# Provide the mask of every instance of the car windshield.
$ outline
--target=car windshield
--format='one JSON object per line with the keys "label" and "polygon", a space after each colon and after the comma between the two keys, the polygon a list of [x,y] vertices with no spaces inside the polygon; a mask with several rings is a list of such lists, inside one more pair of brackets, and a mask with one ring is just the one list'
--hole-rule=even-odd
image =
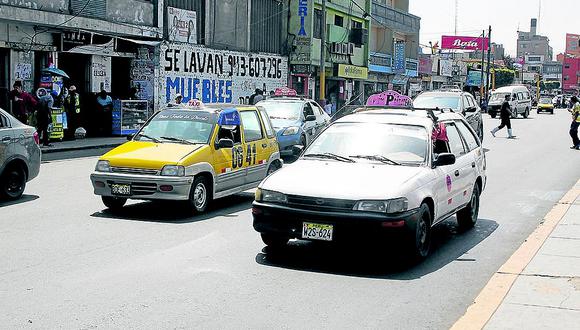
{"label": "car windshield", "polygon": [[305,151],[304,156],[310,155],[314,158],[318,155],[329,155],[349,158],[358,162],[373,162],[385,164],[418,165],[425,163],[428,146],[428,138],[427,131],[424,127],[408,125],[404,125],[369,123],[335,123],[322,133]]}
{"label": "car windshield", "polygon": [[303,102],[272,101],[258,102],[260,103],[257,105],[264,107],[270,119],[275,120],[287,120],[298,121],[300,118],[301,112],[303,108]]}
{"label": "car windshield", "polygon": [[136,140],[145,141],[176,143],[190,144],[195,143],[208,144],[215,122],[215,118],[211,114],[202,112],[197,113],[192,111],[180,110],[162,111],[156,116],[145,126],[141,130],[136,136]]}
{"label": "car windshield", "polygon": [[449,108],[455,110],[459,110],[459,103],[460,99],[459,95],[457,96],[428,95],[419,95],[413,101],[413,106],[419,108]]}
{"label": "car windshield", "polygon": [[542,97],[544,98],[540,98],[540,102],[538,103],[545,104],[550,104],[552,103],[552,99],[547,97]]}
{"label": "car windshield", "polygon": [[506,96],[510,96],[512,94],[510,93],[493,93],[491,96],[490,100],[494,100],[492,101],[499,100],[504,100]]}

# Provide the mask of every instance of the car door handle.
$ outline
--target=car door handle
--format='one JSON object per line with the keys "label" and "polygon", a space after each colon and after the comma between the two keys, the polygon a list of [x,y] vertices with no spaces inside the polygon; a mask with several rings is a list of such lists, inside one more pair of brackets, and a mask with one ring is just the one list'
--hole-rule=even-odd
{"label": "car door handle", "polygon": [[460,174],[459,170],[456,170],[454,174],[455,174],[455,175],[457,178]]}
{"label": "car door handle", "polygon": [[3,137],[1,141],[4,143],[8,143],[11,142],[12,138],[8,136],[4,137]]}
{"label": "car door handle", "polygon": [[263,147],[261,148],[267,148],[268,144],[267,146],[267,143],[263,143],[261,146]]}
{"label": "car door handle", "polygon": [[473,168],[477,167],[476,166],[475,162],[472,162],[471,167]]}

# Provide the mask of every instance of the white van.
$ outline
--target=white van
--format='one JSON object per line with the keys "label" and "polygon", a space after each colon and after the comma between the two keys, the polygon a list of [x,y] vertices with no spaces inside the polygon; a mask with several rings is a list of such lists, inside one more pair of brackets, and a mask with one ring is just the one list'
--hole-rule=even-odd
{"label": "white van", "polygon": [[531,95],[527,87],[520,85],[511,85],[495,89],[492,93],[488,105],[488,111],[492,118],[495,118],[500,111],[502,103],[504,102],[506,94],[511,96],[510,104],[512,111],[512,118],[517,118],[518,114],[522,114],[524,118],[528,118],[532,105]]}

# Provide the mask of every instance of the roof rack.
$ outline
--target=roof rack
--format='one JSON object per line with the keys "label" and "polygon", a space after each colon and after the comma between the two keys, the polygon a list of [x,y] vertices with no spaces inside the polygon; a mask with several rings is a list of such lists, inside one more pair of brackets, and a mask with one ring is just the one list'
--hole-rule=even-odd
{"label": "roof rack", "polygon": [[[418,110],[420,111],[424,111],[427,113],[427,117],[431,119],[434,123],[438,123],[438,118],[435,114],[435,110],[441,113],[449,112],[447,113],[455,113],[454,109],[448,108],[438,108],[440,107],[432,108],[426,108],[404,107],[392,107],[393,110],[407,110],[413,112]],[[384,109],[389,106],[362,106],[359,108],[355,109],[354,113],[366,111],[374,109]]]}
{"label": "roof rack", "polygon": [[268,99],[298,99],[303,100],[308,98],[304,95],[296,95],[292,96],[282,95],[269,95],[265,98]]}

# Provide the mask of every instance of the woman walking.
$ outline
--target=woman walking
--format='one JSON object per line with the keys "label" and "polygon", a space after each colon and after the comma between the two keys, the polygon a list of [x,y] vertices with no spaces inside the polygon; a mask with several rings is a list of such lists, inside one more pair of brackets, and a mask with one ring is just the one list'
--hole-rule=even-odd
{"label": "woman walking", "polygon": [[511,107],[509,103],[510,98],[509,94],[505,96],[505,99],[502,105],[500,114],[501,122],[500,126],[495,128],[491,131],[491,134],[495,137],[495,133],[502,129],[502,128],[507,127],[508,133],[508,138],[512,139],[516,137],[512,134],[511,122],[510,119],[512,113],[511,112]]}

